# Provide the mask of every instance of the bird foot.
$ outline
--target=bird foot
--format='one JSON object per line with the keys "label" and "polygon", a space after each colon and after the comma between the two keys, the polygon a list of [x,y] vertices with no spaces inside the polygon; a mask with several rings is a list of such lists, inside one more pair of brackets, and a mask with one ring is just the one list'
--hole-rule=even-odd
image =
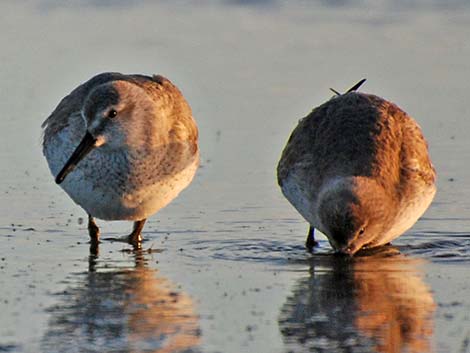
{"label": "bird foot", "polygon": [[103,238],[103,240],[114,242],[120,242],[127,243],[133,245],[139,243],[141,243],[143,240],[140,234],[138,235],[134,235],[136,234],[132,233],[124,236],[110,237]]}
{"label": "bird foot", "polygon": [[312,252],[314,247],[318,246],[319,244],[314,238],[314,228],[312,227],[310,227],[308,233],[306,241],[306,247],[309,252]]}
{"label": "bird foot", "polygon": [[99,244],[100,230],[94,219],[91,215],[88,215],[88,230],[90,238],[90,242],[92,243]]}
{"label": "bird foot", "polygon": [[313,249],[318,246],[319,246],[319,243],[316,241],[314,241],[310,243],[306,243],[306,247],[309,252],[313,252]]}
{"label": "bird foot", "polygon": [[141,234],[146,220],[145,219],[143,220],[134,222],[134,225],[133,230],[129,235],[121,237],[111,238],[106,238],[105,240],[121,242],[124,242],[129,244],[133,246],[135,250],[141,249],[141,244],[143,240],[143,239]]}

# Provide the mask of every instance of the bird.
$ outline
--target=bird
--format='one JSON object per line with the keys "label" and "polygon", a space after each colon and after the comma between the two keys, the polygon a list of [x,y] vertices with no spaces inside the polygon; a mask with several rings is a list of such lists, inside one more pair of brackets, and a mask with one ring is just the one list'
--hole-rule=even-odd
{"label": "bird", "polygon": [[284,196],[310,225],[305,246],[311,251],[318,244],[315,240],[315,229],[325,234],[336,253],[352,256],[361,249],[372,248],[390,243],[414,225],[430,205],[436,193],[436,173],[429,155],[427,142],[417,122],[395,104],[378,96],[356,91],[366,79],[363,79],[342,95],[334,89],[335,96],[314,109],[298,123],[292,132],[282,152],[277,168],[277,180]]}
{"label": "bird", "polygon": [[88,215],[88,230],[91,244],[99,244],[100,230],[95,219],[133,221],[133,230],[129,235],[118,239],[136,245],[142,241],[142,231],[147,218],[167,205],[184,189],[191,183],[199,165],[198,130],[189,105],[177,87],[165,77],[158,75],[123,74],[115,72],[105,72],[95,76],[79,86],[61,100],[56,108],[43,123],[43,152],[55,181],[70,197],[73,201],[84,209]]}

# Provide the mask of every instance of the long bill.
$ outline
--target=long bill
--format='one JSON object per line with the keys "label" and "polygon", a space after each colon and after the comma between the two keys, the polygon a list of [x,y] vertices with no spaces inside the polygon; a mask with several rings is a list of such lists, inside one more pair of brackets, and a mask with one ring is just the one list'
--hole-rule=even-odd
{"label": "long bill", "polygon": [[62,183],[68,174],[73,171],[79,162],[95,147],[96,139],[87,131],[85,135],[62,169],[55,178],[55,182],[58,184]]}

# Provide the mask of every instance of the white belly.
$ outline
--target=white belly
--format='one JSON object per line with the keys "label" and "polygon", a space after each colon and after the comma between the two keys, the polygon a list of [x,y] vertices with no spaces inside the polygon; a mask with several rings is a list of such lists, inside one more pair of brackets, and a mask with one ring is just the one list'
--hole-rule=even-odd
{"label": "white belly", "polygon": [[[139,175],[139,170],[130,172],[134,166],[129,164],[126,158],[109,160],[104,157],[98,158],[97,152],[93,151],[85,157],[60,185],[73,200],[89,214],[95,217],[106,220],[141,220],[155,213],[173,200],[193,179],[199,163],[198,153],[184,163],[175,158],[175,162],[182,166],[171,172],[158,169],[158,165],[150,161],[144,165],[138,165],[137,168],[142,168],[142,175]],[[69,131],[65,129],[55,138],[50,140],[44,151],[47,161],[54,177],[58,174],[75,148],[76,144],[69,141],[77,141],[76,136],[71,136]],[[171,155],[167,158],[171,161]]]}
{"label": "white belly", "polygon": [[62,187],[72,199],[89,213],[95,217],[106,220],[138,220],[145,219],[170,203],[183,189],[187,187],[193,178],[198,166],[198,161],[196,158],[191,164],[181,171],[152,185],[134,189],[128,192],[110,192],[109,188],[103,189],[98,188],[92,183],[78,173],[72,176],[72,172],[61,185]]}

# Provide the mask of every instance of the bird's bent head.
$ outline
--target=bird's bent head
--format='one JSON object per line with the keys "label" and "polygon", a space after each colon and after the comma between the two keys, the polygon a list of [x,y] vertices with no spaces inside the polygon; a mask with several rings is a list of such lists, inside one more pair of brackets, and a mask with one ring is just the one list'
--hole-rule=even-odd
{"label": "bird's bent head", "polygon": [[352,183],[338,183],[321,193],[319,203],[319,215],[321,223],[330,243],[335,250],[341,253],[352,255],[362,248],[371,244],[381,235],[389,215],[382,203],[387,201],[383,196],[378,188],[368,188],[370,183],[357,182],[354,178]]}

